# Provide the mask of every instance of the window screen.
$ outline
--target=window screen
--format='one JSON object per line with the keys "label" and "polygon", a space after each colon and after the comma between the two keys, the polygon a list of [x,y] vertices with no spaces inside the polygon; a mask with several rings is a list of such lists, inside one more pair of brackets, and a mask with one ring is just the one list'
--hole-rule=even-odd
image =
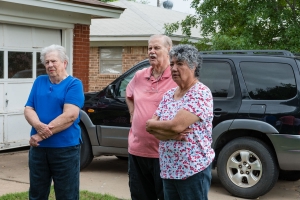
{"label": "window screen", "polygon": [[122,72],[122,47],[106,47],[104,48],[100,48],[100,73],[103,74],[121,74]]}
{"label": "window screen", "polygon": [[292,98],[296,95],[297,91],[295,79],[292,67],[290,65],[281,63],[269,63],[247,62],[242,62],[240,65],[247,89],[249,94],[252,99],[261,100],[284,100]]}

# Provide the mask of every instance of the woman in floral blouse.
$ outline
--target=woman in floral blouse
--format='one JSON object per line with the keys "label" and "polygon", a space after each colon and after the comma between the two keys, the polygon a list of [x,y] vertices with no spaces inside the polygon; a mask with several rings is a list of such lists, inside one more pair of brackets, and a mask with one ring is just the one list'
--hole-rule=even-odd
{"label": "woman in floral blouse", "polygon": [[171,70],[173,80],[177,83],[178,87],[172,89],[165,93],[152,119],[146,121],[146,130],[160,140],[159,147],[161,176],[163,180],[164,190],[166,200],[175,200],[179,199],[186,200],[207,200],[211,181],[211,169],[210,165],[213,160],[215,155],[214,151],[211,147],[212,139],[213,101],[212,94],[208,87],[198,81],[202,64],[202,59],[196,48],[190,45],[177,45],[172,48],[169,54]]}

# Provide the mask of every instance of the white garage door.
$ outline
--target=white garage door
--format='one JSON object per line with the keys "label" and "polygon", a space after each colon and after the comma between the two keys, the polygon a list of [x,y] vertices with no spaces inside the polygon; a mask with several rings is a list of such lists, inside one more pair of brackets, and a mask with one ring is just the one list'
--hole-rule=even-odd
{"label": "white garage door", "polygon": [[13,25],[0,23],[0,150],[28,145],[31,127],[24,118],[24,106],[27,100],[34,79],[39,75],[45,73],[44,66],[41,64],[39,59],[40,51],[43,47],[53,44],[57,44],[61,45],[62,37],[61,30],[39,28],[33,27]]}

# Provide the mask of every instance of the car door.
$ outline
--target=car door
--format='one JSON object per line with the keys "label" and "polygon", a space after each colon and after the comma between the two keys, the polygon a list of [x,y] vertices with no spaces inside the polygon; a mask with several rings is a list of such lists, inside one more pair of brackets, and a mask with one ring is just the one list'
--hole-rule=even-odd
{"label": "car door", "polygon": [[98,99],[94,108],[94,113],[89,114],[92,121],[97,127],[97,133],[100,144],[100,146],[113,147],[127,148],[128,144],[128,135],[130,127],[131,127],[129,111],[125,99],[126,93],[125,93],[127,85],[134,76],[137,71],[150,66],[149,62],[150,61],[146,60],[133,67],[127,72],[118,78],[111,84],[101,93],[98,94]]}
{"label": "car door", "polygon": [[[299,112],[299,104],[297,94],[299,93],[296,82],[296,77],[299,77],[299,73],[295,61],[292,59],[274,58],[269,58],[267,61],[262,58],[258,58],[254,61],[249,60],[245,60],[239,63],[244,82],[242,86],[247,92],[243,100],[243,104],[239,112],[239,115],[243,115],[243,118],[247,118],[266,122],[275,128],[281,134],[287,134],[298,135],[299,131],[298,122],[300,117]],[[266,78],[266,73],[269,77]]]}
{"label": "car door", "polygon": [[209,87],[212,93],[214,102],[214,106],[213,133],[213,139],[224,132],[224,130],[228,130],[229,127],[233,119],[235,119],[239,109],[241,105],[241,97],[240,88],[237,76],[235,67],[232,61],[228,59],[214,58],[204,58],[203,65],[201,72],[200,81]]}

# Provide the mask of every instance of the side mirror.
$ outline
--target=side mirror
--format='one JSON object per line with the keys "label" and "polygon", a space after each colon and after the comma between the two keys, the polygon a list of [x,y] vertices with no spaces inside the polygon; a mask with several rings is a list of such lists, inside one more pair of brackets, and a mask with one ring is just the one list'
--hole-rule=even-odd
{"label": "side mirror", "polygon": [[107,88],[106,95],[107,98],[116,98],[115,89],[116,86],[113,84],[111,86],[110,84]]}

